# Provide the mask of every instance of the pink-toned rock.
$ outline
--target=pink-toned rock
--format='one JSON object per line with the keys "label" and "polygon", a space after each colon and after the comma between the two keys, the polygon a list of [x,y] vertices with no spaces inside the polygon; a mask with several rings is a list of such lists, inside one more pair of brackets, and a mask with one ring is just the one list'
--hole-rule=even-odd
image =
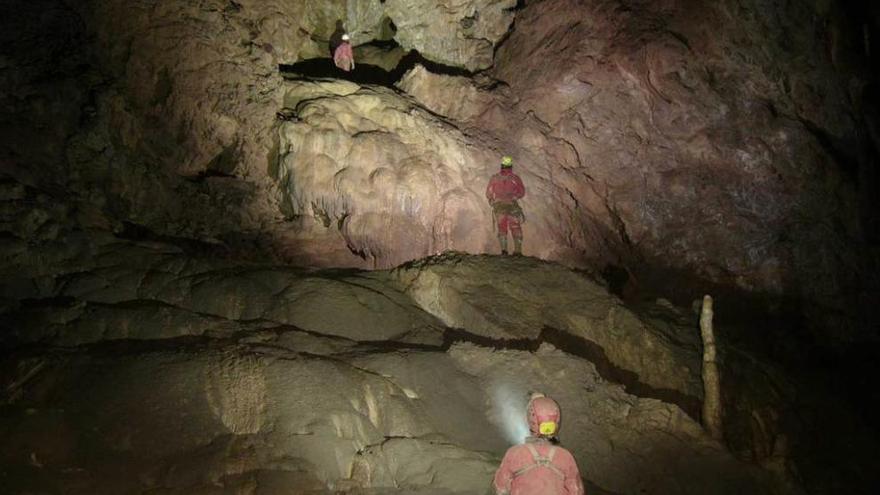
{"label": "pink-toned rock", "polygon": [[[622,263],[635,269],[657,267],[690,273],[711,282],[758,292],[798,294],[829,303],[856,275],[857,251],[840,249],[860,233],[855,186],[843,172],[846,158],[827,143],[857,140],[852,108],[847,106],[847,82],[831,75],[828,61],[820,58],[814,65],[785,55],[787,48],[773,34],[787,29],[799,33],[796,43],[806,43],[811,33],[796,23],[808,12],[796,7],[744,5],[738,12],[728,2],[700,5],[679,2],[645,3],[631,10],[610,2],[554,0],[529,5],[519,13],[515,30],[497,53],[493,75],[508,84],[513,95],[482,116],[477,124],[525,155],[544,181],[547,217],[569,219],[556,222],[545,242],[560,244],[570,239],[574,251],[555,259]],[[780,9],[778,20],[764,26],[758,20],[772,15],[765,10]]]}

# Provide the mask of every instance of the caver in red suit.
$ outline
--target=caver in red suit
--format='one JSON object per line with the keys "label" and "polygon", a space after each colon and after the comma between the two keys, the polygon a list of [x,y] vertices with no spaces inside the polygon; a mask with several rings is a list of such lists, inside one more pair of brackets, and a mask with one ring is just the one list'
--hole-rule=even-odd
{"label": "caver in red suit", "polygon": [[334,52],[334,62],[337,67],[347,72],[353,70],[355,66],[353,51],[349,35],[345,33],[342,37],[342,42],[336,48]]}
{"label": "caver in red suit", "polygon": [[501,163],[501,170],[491,178],[486,191],[486,197],[492,207],[502,254],[507,254],[507,235],[510,231],[514,241],[514,254],[521,254],[523,237],[522,226],[524,215],[517,201],[525,196],[525,188],[521,179],[512,169],[512,158],[504,156]]}
{"label": "caver in red suit", "polygon": [[510,448],[506,453],[501,464],[494,477],[495,493],[499,495],[583,495],[585,491],[576,462],[570,452],[560,446],[554,444],[551,440],[557,434],[560,420],[560,411],[557,402],[540,394],[534,394],[527,408],[528,421],[532,436],[528,437],[525,443]]}

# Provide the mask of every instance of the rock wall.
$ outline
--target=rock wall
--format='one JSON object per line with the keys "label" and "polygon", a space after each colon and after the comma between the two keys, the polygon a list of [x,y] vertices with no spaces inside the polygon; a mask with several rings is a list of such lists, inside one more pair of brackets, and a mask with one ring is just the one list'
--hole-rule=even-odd
{"label": "rock wall", "polygon": [[[872,147],[860,129],[866,118],[859,103],[872,76],[864,71],[865,55],[842,62],[827,53],[841,46],[814,34],[822,23],[840,22],[821,7],[760,2],[640,2],[627,6],[611,2],[578,2],[562,0],[531,4],[519,14],[516,29],[498,53],[494,75],[509,84],[515,110],[529,126],[519,125],[507,135],[513,145],[525,143],[542,126],[547,140],[565,143],[569,148],[543,148],[543,156],[528,155],[527,165],[580,176],[578,181],[555,181],[566,190],[553,196],[559,212],[580,220],[562,225],[557,237],[574,238],[586,256],[621,260],[624,264],[664,266],[747,291],[820,300],[841,308],[840,293],[854,295],[866,281],[858,274],[867,260],[861,196],[878,184],[858,177],[876,166],[863,151]],[[592,239],[583,231],[602,225],[605,239]]]}
{"label": "rock wall", "polygon": [[[5,169],[73,193],[95,213],[93,220],[119,232],[129,222],[161,235],[197,239],[253,256],[320,265],[385,267],[450,248],[476,252],[494,251],[489,211],[480,196],[499,155],[513,154],[527,185],[526,253],[576,266],[620,266],[645,287],[659,274],[671,273],[752,293],[819,302],[838,315],[846,299],[877,285],[871,277],[869,197],[876,187],[867,122],[872,122],[870,74],[861,68],[866,56],[849,31],[848,18],[835,3],[812,6],[683,2],[624,4],[555,0],[517,5],[511,1],[431,3],[405,2],[168,2],[158,5],[101,0],[70,7],[44,0],[21,10],[32,30],[9,40],[5,64],[22,70],[5,70],[8,143]],[[360,44],[387,39],[420,53],[427,65],[412,69],[392,92],[366,85],[318,102],[303,102],[311,85],[281,79],[278,66],[325,55],[340,20]],[[303,111],[310,119],[278,125],[292,111]],[[370,92],[377,110],[365,119],[364,94]],[[827,317],[827,324],[855,328],[844,316]],[[388,124],[380,120],[411,111],[413,117]],[[29,51],[43,32],[57,35]],[[332,165],[309,161],[317,153],[330,158]],[[318,148],[299,152],[306,135],[313,145]],[[331,126],[330,117],[355,120]],[[493,69],[471,78],[466,70]],[[328,65],[327,78],[343,78]],[[844,339],[860,338],[846,329]]]}
{"label": "rock wall", "polygon": [[[16,214],[38,192],[24,185],[1,185],[0,224],[4,231],[3,310],[0,319],[0,375],[2,487],[11,494],[62,490],[68,493],[216,493],[222,489],[253,493],[478,493],[485,490],[502,455],[523,427],[526,392],[538,388],[557,398],[565,410],[564,442],[574,452],[592,489],[598,493],[632,493],[654,488],[665,493],[797,493],[786,486],[784,477],[738,460],[709,438],[676,401],[636,386],[639,380],[688,394],[695,393],[696,332],[676,325],[656,325],[628,309],[589,277],[538,260],[452,254],[390,271],[325,270],[311,271],[190,254],[170,242],[124,240],[97,229],[77,227],[64,203],[40,205],[41,230]],[[636,378],[621,383],[604,365],[547,343],[529,332],[541,310],[528,294],[529,280],[537,291],[558,293],[555,325],[572,338],[595,338],[615,364]],[[508,329],[531,346],[519,348],[498,337],[498,329],[479,322],[500,322],[523,313],[521,327]],[[447,278],[457,265],[465,267],[457,281],[432,297],[430,278]],[[653,346],[653,359],[630,360],[642,346]],[[509,294],[473,289],[484,284],[500,287],[506,281]]]}
{"label": "rock wall", "polygon": [[[844,50],[843,31],[829,41],[813,32],[824,23],[841,32],[846,26],[832,7],[707,4],[676,2],[627,8],[613,2],[576,2],[560,0],[527,4],[518,14],[519,22],[499,50],[490,77],[469,78],[434,73],[416,66],[396,85],[436,116],[438,131],[483,152],[466,155],[462,176],[476,199],[498,156],[512,153],[527,184],[526,253],[579,266],[622,266],[633,284],[651,288],[671,272],[690,282],[683,283],[685,293],[705,284],[776,299],[814,302],[806,310],[812,328],[837,327],[842,341],[863,340],[861,317],[841,314],[851,298],[873,297],[877,281],[867,273],[874,266],[867,196],[878,184],[871,177],[876,153],[863,127],[874,115],[859,104],[869,93],[870,74],[862,69],[866,55],[850,45],[849,59],[827,51]],[[402,244],[397,230],[370,223],[357,237],[341,232],[346,244],[376,267],[448,248],[494,250],[484,204],[473,202],[453,212],[443,210],[442,194],[431,184],[376,182],[361,188],[348,209],[381,213],[386,224],[417,226]],[[387,209],[388,199],[400,187],[434,207],[414,215],[405,208]],[[458,225],[461,217],[470,217],[472,225],[485,225],[481,232],[469,227],[452,236],[429,227],[439,219]],[[362,130],[319,127],[328,147],[359,134]],[[368,166],[356,155],[349,155],[350,166],[372,171],[387,165],[384,157],[371,158],[377,164]],[[432,184],[448,184],[442,167],[428,175]],[[412,144],[419,149],[396,153],[437,154],[430,145]],[[302,175],[307,184],[311,173],[300,163],[288,179]],[[350,106],[328,110],[327,114],[356,113]],[[483,179],[472,180],[472,170],[485,170]],[[389,93],[385,106],[400,106]],[[770,21],[758,12],[776,12]]]}
{"label": "rock wall", "polygon": [[[489,428],[466,393],[432,396],[435,377],[397,390],[374,375],[401,345],[420,354],[395,374],[410,379],[434,363],[458,386],[488,401],[493,387],[476,379],[520,372],[533,386],[559,376],[587,377],[553,390],[586,417],[602,408],[600,424],[577,423],[581,461],[597,465],[588,479],[613,492],[638,492],[647,486],[682,494],[676,478],[696,479],[714,490],[717,476],[732,481],[717,493],[763,493],[768,473],[741,464],[702,437],[687,414],[698,394],[693,336],[632,313],[591,283],[571,283],[597,299],[582,302],[580,292],[550,305],[526,282],[504,281],[506,270],[535,260],[507,260],[482,272],[455,258],[446,266],[406,265],[392,275],[304,275],[297,266],[383,268],[450,249],[479,253],[496,250],[483,190],[501,155],[511,154],[527,185],[525,254],[573,266],[626,273],[623,293],[635,286],[689,297],[709,286],[792,305],[800,318],[774,347],[741,349],[746,337],[730,331],[727,384],[750,393],[729,404],[731,448],[739,455],[793,479],[792,458],[802,478],[833,494],[870,478],[849,458],[877,459],[859,422],[844,408],[827,411],[846,387],[791,386],[785,374],[757,362],[802,354],[803,328],[812,326],[823,358],[833,346],[860,348],[869,364],[876,331],[878,217],[870,210],[877,191],[878,103],[875,71],[877,15],[847,2],[700,1],[276,1],[224,0],[147,2],[38,0],[0,5],[0,171],[3,346],[18,353],[31,344],[38,350],[2,359],[7,392],[28,395],[5,429],[9,454],[21,479],[40,480],[49,468],[57,485],[106,486],[109,493],[135,488],[171,493],[223,483],[292,485],[318,490],[336,482],[360,488],[391,485],[427,487],[431,472],[445,489],[467,491],[443,464],[451,458],[469,467],[459,479],[472,484],[489,469],[474,432],[457,430],[438,406],[429,420],[393,424],[375,413],[376,393],[401,403],[401,418],[420,410],[414,396],[467,403],[453,415]],[[299,421],[269,399],[308,388],[307,380],[290,384],[285,376],[327,371],[346,394],[365,394],[353,404],[333,395],[324,405],[345,411],[342,417],[313,425],[339,452],[312,449],[310,435],[284,430],[304,458],[276,449],[272,425]],[[152,417],[131,404],[147,403],[156,387],[179,382],[182,386],[161,396],[160,428],[180,428],[169,405],[197,395],[186,411],[207,429],[169,440],[178,453],[222,459],[191,478],[192,465],[170,454],[139,472],[138,457],[162,446],[124,419]],[[326,57],[340,20],[352,34],[359,53],[391,73],[352,82],[329,65],[312,75],[279,72],[296,61]],[[562,337],[597,352],[587,356],[547,349],[488,350],[500,339],[544,340]],[[74,461],[108,450],[132,455],[125,470],[97,459],[93,472]],[[84,434],[95,415],[82,396],[124,415],[99,417],[107,437]],[[539,266],[530,272],[552,290],[572,275]],[[489,311],[491,304],[525,295],[533,298],[511,309],[516,319]],[[477,348],[450,346],[450,326],[464,326]],[[233,460],[263,433],[255,465]],[[392,462],[427,451],[440,468]],[[631,395],[610,384],[604,366],[619,369]],[[688,320],[679,311],[654,308],[662,322]],[[60,444],[39,451],[41,431],[51,431]],[[158,340],[149,344],[102,345],[107,340]],[[126,473],[103,481],[88,477],[98,471]],[[23,388],[45,366],[58,370]],[[663,452],[670,463],[654,465],[650,453]],[[586,389],[598,391],[594,401],[578,402]],[[109,367],[120,371],[120,379],[100,374]],[[744,315],[753,335],[763,329]],[[76,411],[65,418],[57,404]],[[181,359],[177,343],[192,352]]]}

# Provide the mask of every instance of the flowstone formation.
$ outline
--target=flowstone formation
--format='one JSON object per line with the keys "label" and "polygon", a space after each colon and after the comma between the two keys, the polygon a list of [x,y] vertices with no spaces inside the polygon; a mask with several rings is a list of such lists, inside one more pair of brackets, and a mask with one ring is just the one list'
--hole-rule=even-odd
{"label": "flowstone formation", "polygon": [[332,83],[294,83],[284,101],[297,112],[295,121],[282,123],[279,153],[278,177],[292,216],[318,216],[326,228],[338,229],[350,250],[369,260],[373,268],[409,260],[414,253],[420,257],[450,249],[472,252],[486,251],[491,248],[492,232],[483,227],[492,223],[490,212],[482,207],[485,201],[482,180],[489,172],[490,154],[468,146],[466,138],[452,125],[436,119],[430,112],[403,99],[389,89]]}
{"label": "flowstone formation", "polygon": [[[879,14],[844,2],[527,0],[128,1],[11,0],[0,6],[0,198],[0,485],[14,493],[483,493],[506,447],[520,440],[525,392],[540,389],[559,400],[564,411],[563,442],[576,455],[591,494],[855,493],[877,485],[871,377],[875,359],[878,219],[869,206],[877,191],[878,112],[874,49]],[[526,186],[523,258],[499,258],[485,188],[502,155],[511,155]],[[688,305],[708,291],[714,295],[724,441],[714,440],[699,427],[703,396],[698,314]],[[359,66],[350,74],[336,70],[328,57],[335,38],[350,32]]]}

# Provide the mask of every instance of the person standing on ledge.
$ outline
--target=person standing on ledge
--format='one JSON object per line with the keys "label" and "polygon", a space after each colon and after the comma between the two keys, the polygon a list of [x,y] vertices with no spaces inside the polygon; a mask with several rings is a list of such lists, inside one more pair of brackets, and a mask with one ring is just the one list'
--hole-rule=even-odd
{"label": "person standing on ledge", "polygon": [[350,36],[347,34],[342,34],[341,42],[335,49],[333,57],[335,65],[339,68],[347,72],[353,70],[355,66],[352,46],[350,42]]}
{"label": "person standing on ledge", "polygon": [[513,159],[509,156],[504,156],[501,161],[501,170],[491,178],[486,191],[486,196],[493,209],[493,214],[502,256],[508,254],[508,230],[511,234],[514,242],[514,255],[522,255],[522,242],[523,238],[522,225],[525,220],[523,212],[517,201],[525,196],[525,188],[521,179],[513,170]]}
{"label": "person standing on ledge", "polygon": [[531,434],[523,444],[516,445],[508,449],[494,477],[493,484],[496,495],[585,495],[585,489],[575,460],[570,452],[561,446],[556,445],[561,416],[560,408],[556,402],[540,393],[533,393],[527,407],[527,418]]}

